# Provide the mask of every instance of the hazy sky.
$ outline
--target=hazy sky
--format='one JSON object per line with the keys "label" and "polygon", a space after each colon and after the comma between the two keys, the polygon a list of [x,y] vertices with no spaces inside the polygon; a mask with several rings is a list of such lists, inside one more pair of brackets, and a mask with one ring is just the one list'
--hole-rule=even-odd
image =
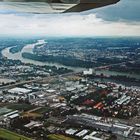
{"label": "hazy sky", "polygon": [[36,14],[25,14],[11,11],[7,10],[5,11],[1,10],[0,13],[0,35],[36,35],[57,36],[111,36],[140,36],[140,0],[120,0],[122,1],[117,4],[106,7],[75,14],[60,14],[56,15],[54,14],[50,15]]}

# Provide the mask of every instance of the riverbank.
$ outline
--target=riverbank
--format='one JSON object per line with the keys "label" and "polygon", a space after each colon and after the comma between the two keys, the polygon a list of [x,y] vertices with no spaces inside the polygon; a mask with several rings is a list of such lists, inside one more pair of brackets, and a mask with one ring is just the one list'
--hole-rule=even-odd
{"label": "riverbank", "polygon": [[73,71],[78,72],[85,70],[85,68],[81,68],[77,67],[78,68],[63,65],[58,63],[44,62],[39,61],[31,59],[25,58],[21,55],[24,53],[28,53],[33,54],[33,50],[36,45],[42,45],[46,43],[45,40],[37,40],[37,42],[32,44],[29,44],[25,45],[21,51],[16,53],[11,53],[10,50],[12,47],[10,47],[6,48],[1,51],[1,54],[8,59],[15,60],[20,60],[21,62],[35,65],[43,66],[47,65],[48,66],[56,66],[58,68],[62,68],[62,67],[73,70]]}
{"label": "riverbank", "polygon": [[[62,65],[58,63],[44,62],[39,61],[31,59],[32,58],[28,59],[23,57],[22,54],[25,53],[33,54],[33,50],[36,45],[42,45],[46,44],[46,41],[44,40],[37,40],[37,42],[32,44],[29,44],[25,45],[21,51],[17,53],[11,53],[10,50],[11,47],[6,48],[1,51],[2,55],[8,59],[15,60],[20,60],[21,62],[35,65],[43,66],[47,65],[48,66],[56,66],[57,68],[61,68],[63,67],[69,69],[70,69],[76,72],[80,72],[86,69],[86,68],[75,67],[65,66],[67,65]],[[96,73],[97,75],[102,74],[110,76],[115,76],[119,75],[122,76],[126,76],[132,78],[140,79],[140,75],[138,74],[133,74],[121,72],[110,71],[106,70],[100,70],[96,71]]]}

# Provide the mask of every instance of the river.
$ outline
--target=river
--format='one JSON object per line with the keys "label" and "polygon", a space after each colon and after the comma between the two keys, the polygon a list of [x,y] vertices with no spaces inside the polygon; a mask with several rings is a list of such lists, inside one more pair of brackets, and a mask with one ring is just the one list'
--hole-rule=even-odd
{"label": "river", "polygon": [[[37,45],[42,45],[46,43],[48,43],[44,41],[46,40],[38,40],[36,43],[30,44],[25,45],[21,51],[17,53],[12,53],[10,52],[10,48],[11,48],[13,47],[9,47],[2,50],[2,55],[7,58],[10,59],[15,60],[19,60],[24,63],[28,63],[36,65],[44,66],[45,65],[51,66],[55,66],[59,68],[61,67],[65,67],[66,68],[71,69],[76,72],[80,72],[86,69],[86,68],[73,67],[62,65],[57,63],[53,63],[43,62],[33,60],[24,58],[22,57],[22,53],[26,52],[29,53],[33,53],[33,48]],[[102,73],[109,76],[111,75],[118,76],[116,75],[127,76],[133,78],[140,79],[140,75],[138,74],[134,74],[119,72],[110,71],[106,70],[99,70],[101,71],[96,71],[96,74],[100,74]]]}
{"label": "river", "polygon": [[39,61],[28,59],[22,57],[22,53],[26,53],[25,52],[29,53],[33,53],[33,48],[37,45],[42,45],[46,43],[48,43],[44,41],[46,40],[38,40],[36,43],[30,44],[25,45],[20,52],[15,53],[11,53],[10,50],[12,47],[10,47],[3,49],[1,53],[2,53],[2,55],[8,59],[15,60],[19,60],[24,63],[26,63],[42,66],[46,65],[51,66],[56,66],[57,68],[64,67],[70,69],[71,69],[77,72],[85,70],[86,69],[82,68],[76,67],[78,68],[63,65],[56,63],[41,62]]}

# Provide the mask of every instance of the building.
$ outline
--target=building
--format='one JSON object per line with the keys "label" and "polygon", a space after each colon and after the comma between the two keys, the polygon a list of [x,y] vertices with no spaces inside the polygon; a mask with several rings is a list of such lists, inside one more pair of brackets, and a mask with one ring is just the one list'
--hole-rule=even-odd
{"label": "building", "polygon": [[92,75],[93,74],[93,70],[91,68],[88,70],[83,71],[83,75]]}
{"label": "building", "polygon": [[16,88],[11,88],[13,89],[8,90],[8,93],[18,95],[25,95],[31,92],[32,90],[24,88],[14,87]]}

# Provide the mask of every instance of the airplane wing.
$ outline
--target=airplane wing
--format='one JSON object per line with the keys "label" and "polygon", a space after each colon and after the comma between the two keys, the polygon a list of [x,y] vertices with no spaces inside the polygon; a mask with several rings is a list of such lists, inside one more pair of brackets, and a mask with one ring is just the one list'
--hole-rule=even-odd
{"label": "airplane wing", "polygon": [[43,13],[45,14],[58,13],[77,12],[80,12],[92,9],[109,5],[114,4],[120,1],[121,0],[0,0],[0,10],[7,10],[23,12],[28,13]]}
{"label": "airplane wing", "polygon": [[65,11],[66,12],[79,12],[88,10],[97,8],[102,7],[113,4],[115,4],[121,0],[83,0],[81,1],[80,2],[80,3],[73,7]]}

